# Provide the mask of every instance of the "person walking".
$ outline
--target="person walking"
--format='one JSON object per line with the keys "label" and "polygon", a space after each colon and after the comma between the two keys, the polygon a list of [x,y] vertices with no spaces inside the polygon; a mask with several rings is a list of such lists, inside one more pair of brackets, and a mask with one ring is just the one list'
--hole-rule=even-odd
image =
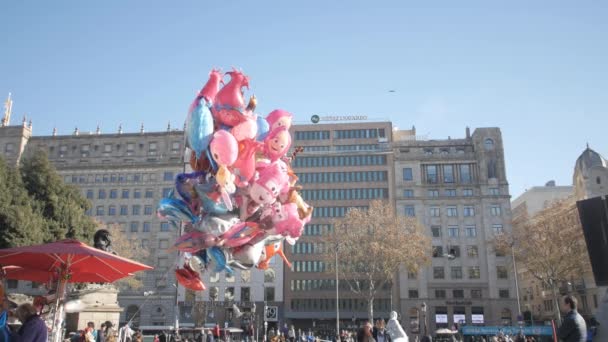
{"label": "person walking", "polygon": [[97,332],[97,337],[96,342],[105,342],[105,330],[106,324],[105,322],[101,324],[100,328]]}
{"label": "person walking", "polygon": [[577,300],[574,296],[566,295],[562,301],[562,309],[566,314],[561,325],[558,330],[558,337],[565,342],[585,342],[587,338],[587,331],[586,324],[582,316],[577,311]]}
{"label": "person walking", "polygon": [[296,335],[295,330],[294,324],[293,326],[292,324],[288,332],[288,338],[290,342],[295,342]]}

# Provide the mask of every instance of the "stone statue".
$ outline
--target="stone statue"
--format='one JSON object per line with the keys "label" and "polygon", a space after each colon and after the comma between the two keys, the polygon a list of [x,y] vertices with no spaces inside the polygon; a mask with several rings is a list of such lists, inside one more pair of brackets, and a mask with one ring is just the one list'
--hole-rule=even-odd
{"label": "stone statue", "polygon": [[390,315],[390,319],[387,324],[386,328],[393,342],[408,342],[409,340],[405,332],[396,318],[398,317],[397,312],[392,311]]}
{"label": "stone statue", "polygon": [[111,235],[109,231],[105,229],[100,229],[95,233],[94,238],[94,247],[101,250],[111,253],[116,255],[112,248],[111,237]]}

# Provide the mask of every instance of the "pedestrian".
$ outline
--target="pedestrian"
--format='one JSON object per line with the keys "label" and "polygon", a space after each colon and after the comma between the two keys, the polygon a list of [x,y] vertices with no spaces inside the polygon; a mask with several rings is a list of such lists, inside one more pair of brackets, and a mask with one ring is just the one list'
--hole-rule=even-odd
{"label": "pedestrian", "polygon": [[385,329],[385,323],[383,319],[382,320],[378,320],[376,321],[376,325],[374,328],[372,333],[374,338],[377,342],[391,342],[391,338],[387,331]]}
{"label": "pedestrian", "polygon": [[106,324],[104,321],[101,325],[99,330],[97,330],[97,337],[96,341],[99,342],[105,342],[105,328]]}
{"label": "pedestrian", "polygon": [[154,336],[153,342],[160,342],[159,336],[160,335],[156,334]]}
{"label": "pedestrian", "polygon": [[12,340],[16,341],[33,342],[47,342],[47,328],[45,323],[36,312],[36,308],[32,304],[26,303],[19,306],[16,310],[16,316],[22,324],[16,335],[12,335]]}
{"label": "pedestrian", "polygon": [[295,329],[294,325],[291,325],[290,330],[289,328],[288,334],[289,342],[295,342],[296,332],[295,334]]}
{"label": "pedestrian", "polygon": [[362,327],[359,331],[357,338],[357,342],[375,342],[375,340],[373,336],[373,329],[372,325],[369,321],[365,321],[363,326]]}
{"label": "pedestrian", "polygon": [[138,330],[135,334],[134,337],[134,342],[143,342],[143,337],[141,331]]}
{"label": "pedestrian", "polygon": [[558,330],[558,337],[565,342],[585,342],[587,338],[587,333],[586,324],[582,316],[577,311],[577,299],[569,294],[562,299],[562,309],[566,314],[561,325]]}
{"label": "pedestrian", "polygon": [[220,336],[220,329],[219,324],[216,323],[216,324],[213,329],[213,336],[215,340],[219,340]]}
{"label": "pedestrian", "polygon": [[95,323],[93,322],[88,322],[87,324],[87,328],[89,328],[91,336],[93,337],[92,341],[89,342],[97,342],[98,337],[98,333],[96,329],[95,328]]}
{"label": "pedestrian", "polygon": [[105,329],[104,334],[105,342],[116,342],[116,332],[113,328],[113,324],[109,321],[106,321],[105,324]]}

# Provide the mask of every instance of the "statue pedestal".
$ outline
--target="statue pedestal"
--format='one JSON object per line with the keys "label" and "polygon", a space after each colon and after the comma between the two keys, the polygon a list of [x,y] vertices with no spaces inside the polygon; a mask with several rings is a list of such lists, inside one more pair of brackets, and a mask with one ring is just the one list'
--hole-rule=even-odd
{"label": "statue pedestal", "polygon": [[103,285],[89,284],[77,297],[87,306],[83,311],[76,313],[68,313],[66,316],[66,333],[75,332],[85,328],[88,322],[95,322],[95,329],[99,329],[102,323],[110,320],[116,329],[119,323],[120,313],[124,310],[118,304],[117,298],[118,290],[114,285]]}

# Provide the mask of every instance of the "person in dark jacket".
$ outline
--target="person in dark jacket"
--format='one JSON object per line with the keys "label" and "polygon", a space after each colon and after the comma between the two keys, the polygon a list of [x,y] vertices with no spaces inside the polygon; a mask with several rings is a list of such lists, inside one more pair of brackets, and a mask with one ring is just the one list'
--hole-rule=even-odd
{"label": "person in dark jacket", "polygon": [[37,315],[35,307],[32,304],[26,303],[19,306],[16,311],[16,316],[22,323],[22,325],[17,333],[13,335],[11,341],[18,342],[47,342],[47,327],[44,321]]}
{"label": "person in dark jacket", "polygon": [[586,324],[582,316],[577,311],[577,301],[575,297],[568,295],[563,298],[562,303],[562,310],[567,313],[558,331],[558,337],[565,342],[585,342],[587,337],[587,331]]}
{"label": "person in dark jacket", "polygon": [[391,342],[391,338],[385,328],[385,324],[384,320],[378,320],[377,322],[376,320],[376,325],[373,329],[373,330],[372,334],[376,342]]}

